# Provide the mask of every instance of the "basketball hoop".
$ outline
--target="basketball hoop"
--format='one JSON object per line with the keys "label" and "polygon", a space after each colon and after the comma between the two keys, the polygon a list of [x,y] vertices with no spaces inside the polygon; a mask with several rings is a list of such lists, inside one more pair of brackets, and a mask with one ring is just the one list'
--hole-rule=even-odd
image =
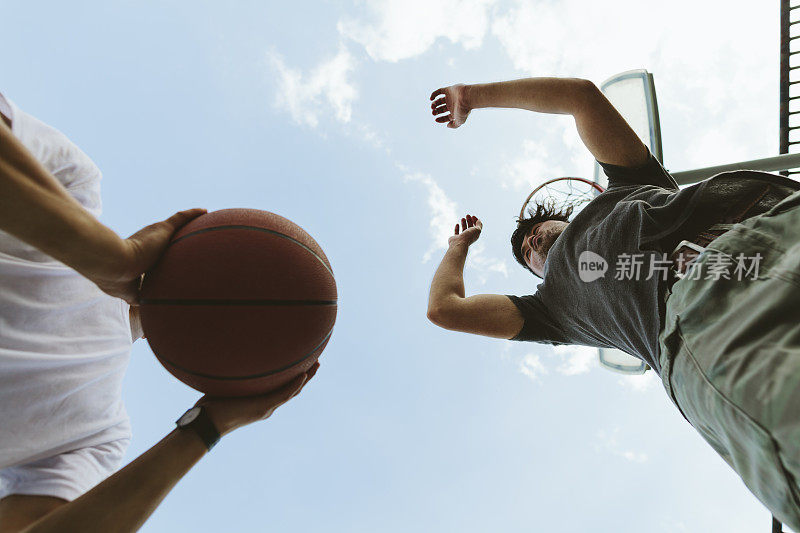
{"label": "basketball hoop", "polygon": [[574,214],[605,190],[602,186],[588,179],[577,177],[562,177],[549,180],[538,186],[527,196],[520,211],[519,218],[523,220],[527,208],[531,205],[542,205],[553,208],[557,211],[562,211],[571,206]]}

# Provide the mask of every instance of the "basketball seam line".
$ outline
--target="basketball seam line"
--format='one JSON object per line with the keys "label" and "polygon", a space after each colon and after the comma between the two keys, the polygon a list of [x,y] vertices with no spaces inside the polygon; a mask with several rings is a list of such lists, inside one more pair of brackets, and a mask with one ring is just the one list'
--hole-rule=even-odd
{"label": "basketball seam line", "polygon": [[257,231],[272,234],[290,241],[298,245],[306,250],[316,257],[331,275],[334,275],[331,269],[326,263],[316,252],[306,245],[299,241],[287,235],[274,230],[259,227],[244,225],[225,225],[223,226],[219,226],[197,230],[182,236],[172,241],[171,244],[174,244],[180,241],[199,234],[215,231],[230,229],[241,229]]}
{"label": "basketball seam line", "polygon": [[329,331],[319,344],[313,348],[310,352],[299,359],[283,367],[269,372],[244,376],[219,376],[195,372],[184,368],[174,363],[170,360],[160,355],[156,354],[158,358],[163,360],[177,369],[193,376],[226,381],[253,379],[277,374],[301,363],[313,355],[332,335],[333,324]]}
{"label": "basketball seam line", "polygon": [[196,299],[182,298],[178,299],[162,298],[147,298],[139,300],[140,305],[181,305],[196,306],[207,305],[211,306],[220,305],[267,306],[337,306],[337,300],[291,300],[269,299],[250,299],[246,300],[234,299]]}

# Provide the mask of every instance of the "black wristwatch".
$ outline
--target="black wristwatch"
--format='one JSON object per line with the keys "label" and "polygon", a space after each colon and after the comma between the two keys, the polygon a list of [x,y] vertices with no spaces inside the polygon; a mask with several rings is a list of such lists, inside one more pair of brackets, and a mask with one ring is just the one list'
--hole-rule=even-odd
{"label": "black wristwatch", "polygon": [[187,410],[176,422],[178,429],[189,428],[197,433],[203,441],[209,452],[220,439],[220,434],[209,417],[208,412],[203,406],[196,406]]}

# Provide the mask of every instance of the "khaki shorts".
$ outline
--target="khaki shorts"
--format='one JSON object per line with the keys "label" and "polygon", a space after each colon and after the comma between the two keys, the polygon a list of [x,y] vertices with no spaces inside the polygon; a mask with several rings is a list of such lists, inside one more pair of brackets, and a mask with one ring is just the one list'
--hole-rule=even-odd
{"label": "khaki shorts", "polygon": [[[675,283],[667,300],[665,326],[660,336],[662,381],[671,399],[700,434],[740,476],[747,487],[778,519],[795,530],[800,531],[800,345],[800,193],[794,193],[766,213],[743,221],[710,243],[687,272],[687,277]],[[709,279],[708,273],[720,256],[736,257],[741,253],[752,258],[759,254],[758,271],[743,279]]]}

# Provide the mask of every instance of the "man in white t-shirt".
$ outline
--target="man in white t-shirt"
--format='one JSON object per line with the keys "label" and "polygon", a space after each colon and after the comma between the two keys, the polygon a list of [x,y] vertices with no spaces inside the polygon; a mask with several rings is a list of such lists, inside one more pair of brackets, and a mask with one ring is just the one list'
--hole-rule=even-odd
{"label": "man in white t-shirt", "polygon": [[0,331],[0,533],[24,531],[133,531],[139,528],[177,482],[226,432],[270,416],[274,409],[298,393],[316,371],[316,366],[284,389],[266,396],[212,400],[204,397],[178,421],[178,427],[147,452],[116,473],[131,437],[130,422],[121,397],[122,380],[128,363],[131,343],[142,336],[135,305],[141,275],[159,258],[174,231],[205,210],[182,211],[123,240],[96,219],[101,209],[99,168],[63,134],[26,113],[0,94]]}

